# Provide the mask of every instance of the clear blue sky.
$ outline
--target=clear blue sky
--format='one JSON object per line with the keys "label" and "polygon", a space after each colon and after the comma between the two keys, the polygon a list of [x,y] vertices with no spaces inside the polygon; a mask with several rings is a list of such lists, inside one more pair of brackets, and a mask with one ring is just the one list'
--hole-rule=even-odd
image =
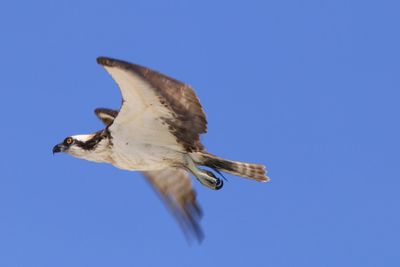
{"label": "clear blue sky", "polygon": [[[161,1],[2,1],[0,5],[1,61],[0,92],[1,96],[0,263],[1,267],[164,266],[400,266],[400,141],[399,109],[400,89],[399,1],[182,1]],[[63,155],[53,157],[50,149],[67,135],[92,132],[103,127],[92,112],[97,107],[119,108],[120,94],[110,77],[94,60],[100,55],[119,58],[151,67],[190,84],[195,88],[208,115],[209,132],[203,139],[209,151],[228,158],[267,164],[272,180],[266,185],[227,175],[229,180],[220,192],[211,191],[194,182],[205,216],[202,222],[207,237],[201,245],[188,246],[177,224],[139,174],[117,170],[111,166],[91,163]]]}

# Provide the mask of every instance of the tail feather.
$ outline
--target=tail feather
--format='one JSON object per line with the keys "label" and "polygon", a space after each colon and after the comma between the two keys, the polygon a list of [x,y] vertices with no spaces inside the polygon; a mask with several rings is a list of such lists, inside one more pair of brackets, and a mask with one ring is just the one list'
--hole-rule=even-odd
{"label": "tail feather", "polygon": [[266,174],[266,169],[264,165],[246,163],[242,162],[228,160],[206,153],[196,153],[195,158],[195,163],[202,165],[219,170],[220,171],[232,174],[238,176],[258,181],[265,182],[269,181],[269,177]]}

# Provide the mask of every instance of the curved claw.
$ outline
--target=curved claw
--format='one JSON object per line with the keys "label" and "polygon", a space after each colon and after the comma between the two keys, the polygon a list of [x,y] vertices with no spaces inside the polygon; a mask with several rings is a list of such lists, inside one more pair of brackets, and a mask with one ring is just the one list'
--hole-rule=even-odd
{"label": "curved claw", "polygon": [[[187,157],[186,167],[197,179],[201,184],[213,190],[219,190],[223,187],[223,183],[224,184],[222,179],[216,177],[214,173],[208,170],[198,168],[190,157]],[[215,171],[219,172],[218,170]]]}
{"label": "curved claw", "polygon": [[215,190],[219,190],[223,187],[224,183],[222,179],[217,178],[217,182],[216,185]]}
{"label": "curved claw", "polygon": [[208,187],[214,190],[220,190],[223,186],[223,180],[217,177],[216,177],[214,173],[208,170],[201,170],[205,173],[210,177],[214,179],[207,179],[207,181],[209,185]]}

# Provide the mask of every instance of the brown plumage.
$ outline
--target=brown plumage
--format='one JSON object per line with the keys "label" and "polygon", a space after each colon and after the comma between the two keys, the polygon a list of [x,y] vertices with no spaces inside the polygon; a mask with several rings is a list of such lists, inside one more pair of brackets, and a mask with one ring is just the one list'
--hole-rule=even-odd
{"label": "brown plumage", "polygon": [[205,237],[199,223],[202,216],[202,212],[200,207],[196,200],[196,193],[192,188],[191,180],[187,171],[179,168],[169,168],[158,171],[147,171],[143,173],[149,182],[164,201],[164,202],[176,218],[182,227],[188,239],[190,239],[192,234],[194,234],[195,238],[200,241]]}
{"label": "brown plumage", "polygon": [[96,110],[95,108],[95,113],[100,120],[107,126],[111,125],[115,118],[118,114],[118,111],[110,109],[104,108],[97,108]]}
{"label": "brown plumage", "polygon": [[199,151],[203,149],[203,147],[200,142],[200,134],[207,132],[207,123],[205,114],[201,105],[195,93],[191,87],[177,80],[145,67],[123,61],[101,57],[97,58],[98,63],[104,66],[122,68],[133,72],[148,82],[158,95],[160,103],[173,111],[174,119],[164,119],[165,123],[169,125],[171,133],[173,133],[176,137],[176,141],[182,144],[187,151]]}
{"label": "brown plumage", "polygon": [[104,130],[92,134],[71,136],[71,141],[68,145],[58,144],[53,149],[53,153],[64,151],[74,156],[92,161],[109,163],[121,169],[133,171],[141,171],[175,216],[189,238],[193,237],[200,241],[204,236],[199,224],[202,213],[189,177],[190,171],[202,185],[214,190],[222,189],[223,181],[212,172],[198,167],[205,166],[215,170],[262,182],[268,181],[265,168],[261,165],[228,160],[215,156],[207,152],[200,141],[200,135],[207,132],[207,122],[205,114],[197,96],[190,86],[151,69],[142,66],[110,58],[100,57],[96,60],[112,77],[119,86],[122,97],[122,104],[120,110],[101,108],[95,109],[95,114],[106,126]]}
{"label": "brown plumage", "polygon": [[206,166],[217,170],[223,172],[229,173],[238,176],[254,180],[261,182],[267,182],[270,178],[266,176],[266,169],[264,165],[247,163],[235,161],[227,160],[216,156],[206,152],[200,152],[196,154],[196,163],[200,165]]}

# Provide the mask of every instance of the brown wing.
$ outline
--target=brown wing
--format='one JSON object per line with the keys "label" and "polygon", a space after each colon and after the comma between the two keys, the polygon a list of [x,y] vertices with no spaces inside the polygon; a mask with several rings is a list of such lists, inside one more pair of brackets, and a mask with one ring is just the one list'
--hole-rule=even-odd
{"label": "brown wing", "polygon": [[[123,125],[125,129],[130,121],[135,121],[135,125],[141,124],[147,127],[143,129],[143,135],[135,129],[137,133],[136,139],[144,138],[148,141],[158,141],[152,139],[152,134],[156,132],[158,137],[165,131],[169,132],[175,137],[176,141],[180,144],[188,151],[198,151],[203,149],[199,139],[199,135],[206,132],[207,128],[207,124],[206,117],[198,99],[191,87],[174,79],[145,67],[114,59],[102,57],[98,57],[97,62],[103,66],[116,82],[120,88],[122,94],[123,102],[120,112],[110,130],[116,132],[121,131]],[[163,142],[168,143],[172,142],[165,135]]]}
{"label": "brown wing", "polygon": [[97,108],[96,110],[95,108],[95,113],[100,120],[107,126],[111,125],[115,118],[118,114],[118,111],[113,110],[104,108]]}
{"label": "brown wing", "polygon": [[168,207],[177,219],[185,233],[187,237],[194,236],[200,243],[204,237],[202,230],[199,224],[199,222],[202,216],[202,212],[196,200],[196,194],[192,187],[191,180],[186,170],[175,168],[170,168],[158,171],[151,171],[143,172],[144,175],[163,200]]}

